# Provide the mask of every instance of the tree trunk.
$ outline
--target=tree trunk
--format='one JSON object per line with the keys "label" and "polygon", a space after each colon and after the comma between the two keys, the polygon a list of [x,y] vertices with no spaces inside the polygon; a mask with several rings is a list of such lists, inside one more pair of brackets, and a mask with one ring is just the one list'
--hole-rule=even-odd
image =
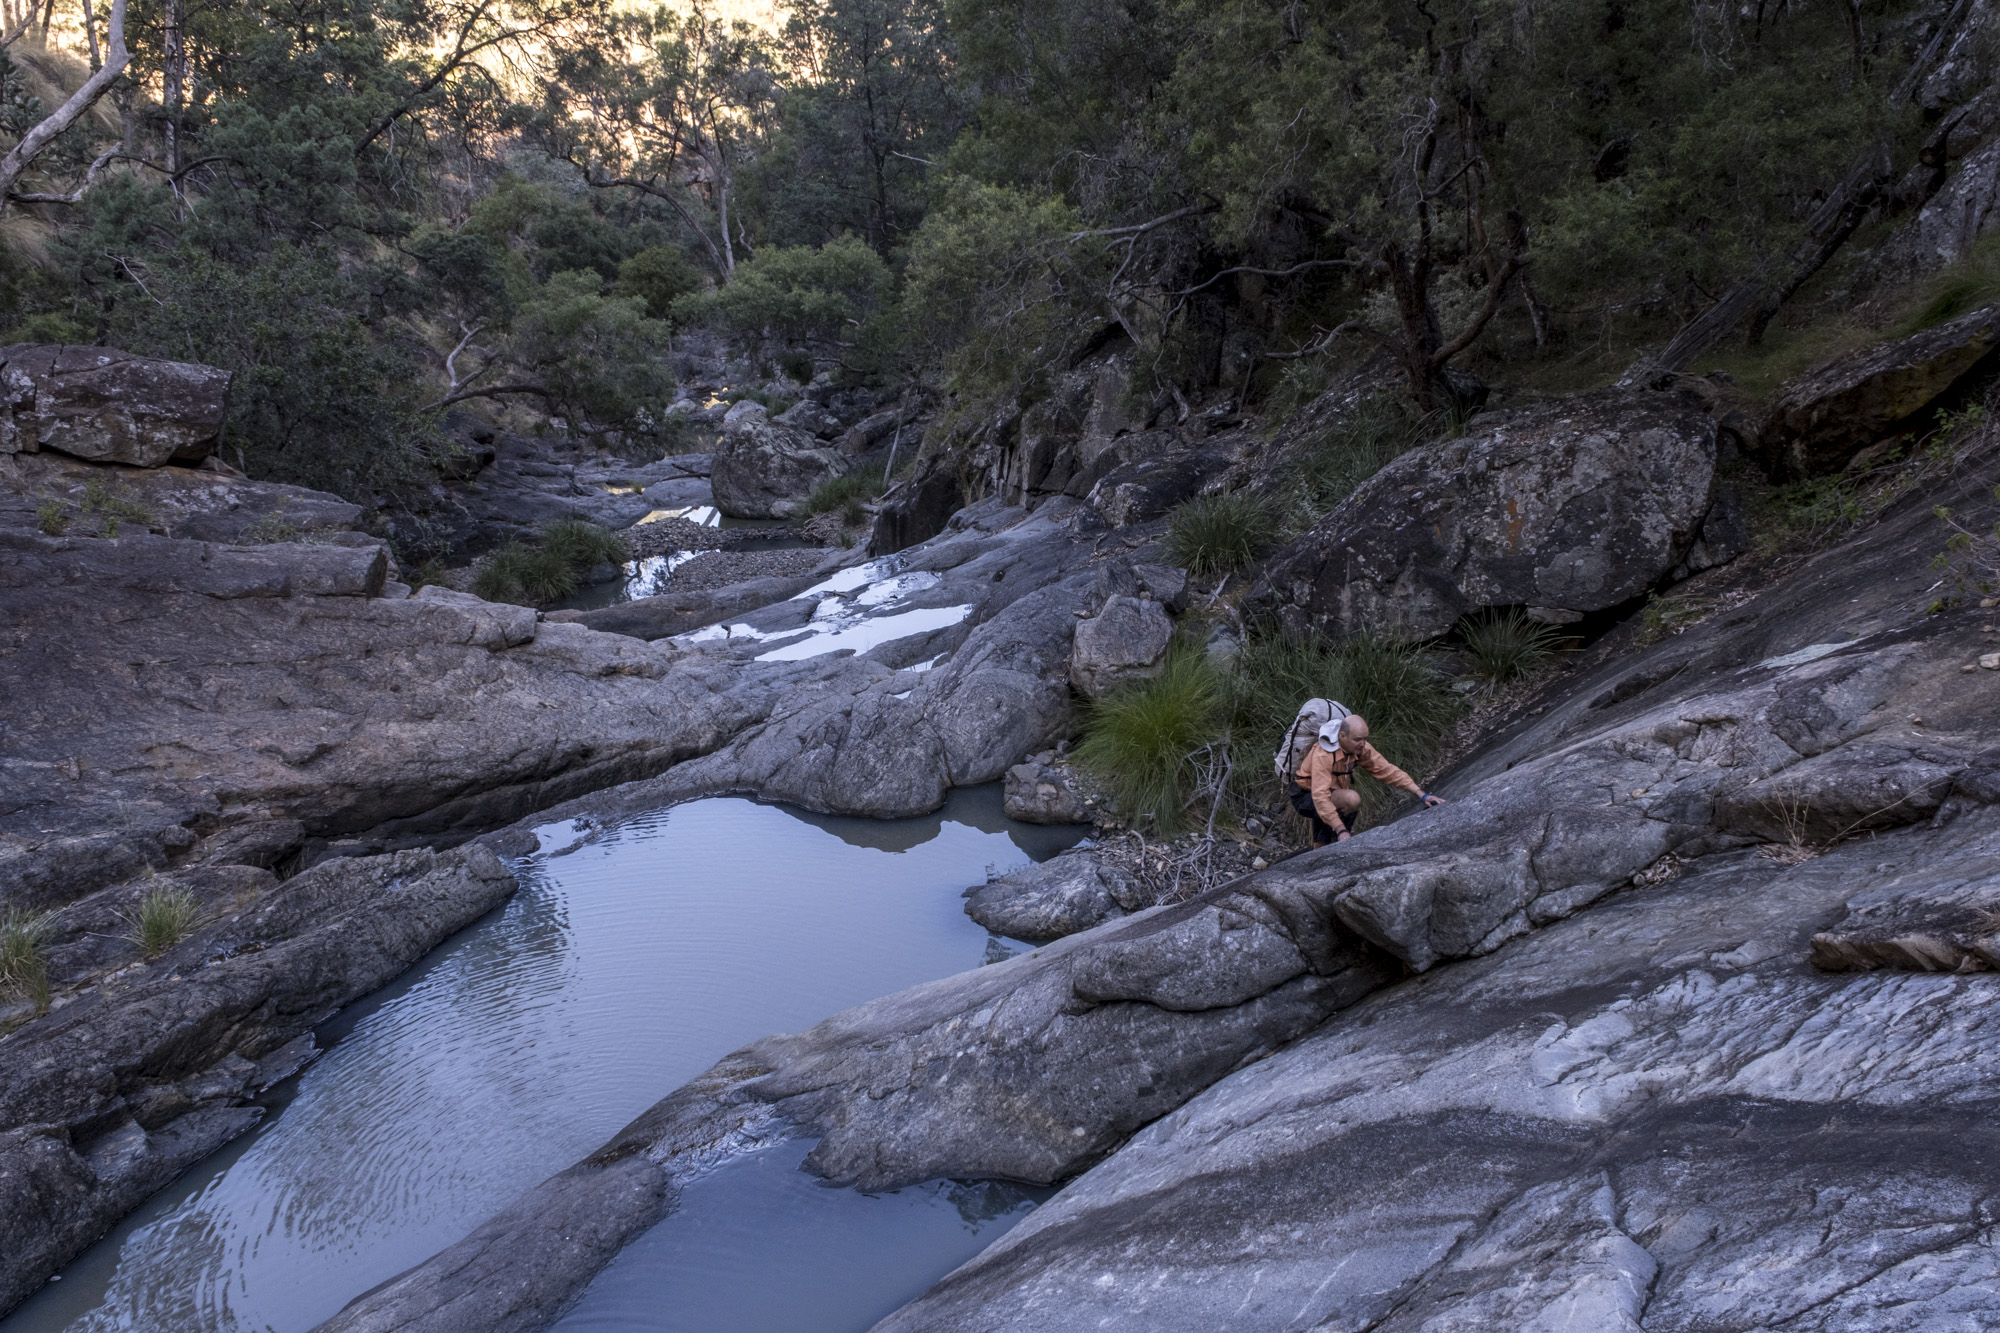
{"label": "tree trunk", "polygon": [[93,74],[101,68],[102,62],[96,35],[92,5],[92,0],[82,0],[82,22],[87,42],[91,70]]}
{"label": "tree trunk", "polygon": [[0,159],[0,210],[12,195],[22,176],[42,152],[79,119],[110,89],[129,61],[124,35],[126,0],[112,0],[104,66],[47,117],[29,130],[15,147]]}
{"label": "tree trunk", "polygon": [[182,0],[165,0],[163,16],[163,98],[165,114],[165,164],[170,177],[178,173],[179,166],[178,124],[183,91],[184,63],[182,21]]}

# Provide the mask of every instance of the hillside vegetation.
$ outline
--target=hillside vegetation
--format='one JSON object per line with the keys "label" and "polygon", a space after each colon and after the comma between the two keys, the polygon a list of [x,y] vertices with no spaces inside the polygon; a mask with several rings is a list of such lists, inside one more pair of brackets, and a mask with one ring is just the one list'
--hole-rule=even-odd
{"label": "hillside vegetation", "polygon": [[1385,354],[1416,414],[1462,409],[1484,379],[1570,389],[1614,378],[1644,352],[1666,370],[1728,363],[1760,383],[1796,356],[1910,313],[1863,305],[1895,278],[1876,253],[1884,236],[1938,190],[1967,144],[1957,102],[1985,87],[1991,45],[1941,0],[1646,6],[1611,0],[1365,4],[1334,0],[799,0],[754,23],[706,8],[574,0],[359,0],[336,6],[260,0],[100,0],[87,13],[11,12],[0,67],[0,130],[10,139],[0,312],[12,340],[102,343],[236,370],[226,456],[256,476],[313,484],[374,505],[427,481],[448,450],[441,414],[462,403],[643,453],[671,447],[678,357],[719,346],[778,384],[824,375],[932,401],[931,452],[961,450],[1107,337],[1130,341],[1139,418],[1223,394],[1281,417],[1361,358]]}

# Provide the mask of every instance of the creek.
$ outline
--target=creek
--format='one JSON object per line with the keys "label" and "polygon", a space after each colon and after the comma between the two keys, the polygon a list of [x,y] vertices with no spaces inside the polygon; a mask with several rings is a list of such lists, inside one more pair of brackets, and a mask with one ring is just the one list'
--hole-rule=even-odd
{"label": "creek", "polygon": [[[1003,818],[998,785],[958,791],[937,814],[898,822],[822,817],[733,797],[689,802],[600,831],[569,823],[540,829],[541,849],[516,865],[523,887],[508,905],[453,937],[393,985],[343,1010],[317,1031],[326,1055],[267,1095],[268,1114],[256,1129],[186,1172],[2,1322],[0,1332],[303,1333],[357,1295],[455,1241],[528,1187],[584,1155],[664,1094],[750,1039],[803,1028],[866,999],[1006,956],[1026,947],[994,938],[963,915],[960,891],[992,874],[1055,854],[1084,831],[1020,825]],[[859,1332],[978,1251],[1026,1212],[1042,1195],[992,1184],[943,1182],[875,1196],[828,1188],[796,1169],[809,1144],[790,1141],[730,1160],[687,1186],[680,1209],[632,1245],[600,1277],[563,1325],[569,1329]]]}

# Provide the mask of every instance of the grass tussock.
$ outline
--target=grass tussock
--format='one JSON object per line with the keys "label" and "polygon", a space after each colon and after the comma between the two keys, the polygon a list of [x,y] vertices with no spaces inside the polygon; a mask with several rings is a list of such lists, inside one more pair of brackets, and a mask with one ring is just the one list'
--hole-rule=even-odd
{"label": "grass tussock", "polygon": [[542,549],[555,554],[581,573],[598,565],[623,563],[630,558],[628,547],[622,536],[597,524],[582,519],[563,519],[543,526],[540,545]]}
{"label": "grass tussock", "polygon": [[599,564],[620,564],[631,558],[623,536],[583,519],[563,519],[544,525],[537,543],[512,542],[498,549],[481,564],[472,579],[471,592],[485,600],[541,607],[574,593],[586,572]]}
{"label": "grass tussock", "polygon": [[1199,576],[1230,573],[1248,566],[1270,543],[1273,525],[1263,503],[1249,494],[1239,492],[1191,499],[1176,508],[1169,517],[1166,546],[1173,561]]}
{"label": "grass tussock", "polygon": [[49,995],[49,984],[43,951],[52,932],[52,917],[49,913],[35,914],[16,909],[0,914],[0,994],[33,1001],[38,1011],[47,1006]]}
{"label": "grass tussock", "polygon": [[1196,783],[1194,755],[1221,738],[1228,721],[1226,682],[1214,664],[1199,650],[1183,647],[1175,649],[1158,677],[1125,686],[1089,709],[1083,738],[1072,751],[1073,760],[1094,777],[1126,814],[1150,817],[1155,827],[1164,831],[1177,828]]}
{"label": "grass tussock", "polygon": [[848,472],[824,481],[818,485],[799,511],[799,517],[803,519],[829,512],[838,512],[847,525],[859,524],[865,517],[864,505],[878,497],[886,488],[884,479],[873,467]]}
{"label": "grass tussock", "polygon": [[1467,620],[1461,627],[1461,638],[1477,674],[1497,683],[1514,681],[1530,675],[1552,659],[1561,635],[1553,627],[1533,621],[1519,608],[1504,610],[1489,610]]}
{"label": "grass tussock", "polygon": [[[1247,809],[1280,807],[1289,794],[1274,788],[1269,755],[1306,698],[1331,697],[1369,718],[1373,743],[1393,762],[1419,775],[1429,768],[1461,707],[1422,649],[1366,636],[1335,645],[1317,638],[1273,635],[1251,638],[1227,664],[1187,647],[1177,649],[1159,678],[1127,686],[1090,710],[1073,756],[1128,816],[1149,818],[1160,833],[1175,832],[1186,820],[1190,804],[1214,798],[1217,752],[1227,748],[1229,780],[1225,800]],[[1364,819],[1379,818],[1393,798],[1363,782]]]}
{"label": "grass tussock", "polygon": [[192,931],[199,914],[199,904],[190,892],[174,889],[158,889],[147,894],[131,916],[131,938],[148,957],[157,956],[180,942]]}

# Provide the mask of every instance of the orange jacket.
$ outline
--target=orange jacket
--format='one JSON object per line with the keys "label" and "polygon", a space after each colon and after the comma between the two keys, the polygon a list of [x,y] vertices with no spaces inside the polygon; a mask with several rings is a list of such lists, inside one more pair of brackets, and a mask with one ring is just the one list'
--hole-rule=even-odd
{"label": "orange jacket", "polygon": [[1310,791],[1314,805],[1321,819],[1336,829],[1343,825],[1331,799],[1333,789],[1353,789],[1353,774],[1357,768],[1382,782],[1422,796],[1422,789],[1405,771],[1390,763],[1369,743],[1363,742],[1359,755],[1351,755],[1343,748],[1330,753],[1317,743],[1313,744],[1294,775],[1299,787]]}

